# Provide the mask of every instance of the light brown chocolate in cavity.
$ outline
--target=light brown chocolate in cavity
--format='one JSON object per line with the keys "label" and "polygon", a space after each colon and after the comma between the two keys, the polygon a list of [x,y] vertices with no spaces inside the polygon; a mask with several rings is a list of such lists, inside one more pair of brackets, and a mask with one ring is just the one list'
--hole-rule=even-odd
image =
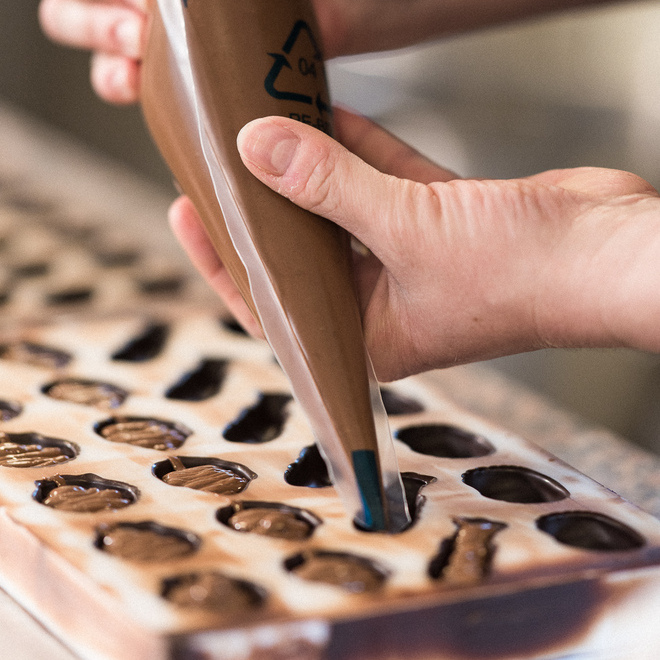
{"label": "light brown chocolate in cavity", "polygon": [[55,399],[105,409],[111,409],[121,406],[129,393],[124,390],[111,384],[98,381],[71,378],[54,382],[44,388],[44,393]]}
{"label": "light brown chocolate in cavity", "polygon": [[79,485],[73,485],[63,484],[51,490],[43,500],[43,504],[60,510],[76,512],[94,512],[107,509],[114,510],[126,507],[133,503],[134,499],[117,489],[109,488],[101,488],[94,486],[87,487]]}
{"label": "light brown chocolate in cavity", "polygon": [[161,451],[179,448],[186,440],[190,432],[182,426],[171,422],[148,418],[119,417],[97,425],[97,432],[107,440],[111,442],[128,444]]}
{"label": "light brown chocolate in cavity", "polygon": [[100,533],[97,543],[98,547],[110,554],[128,560],[140,562],[153,562],[166,561],[179,558],[190,554],[196,550],[197,544],[184,534],[175,533],[144,525],[117,525]]}
{"label": "light brown chocolate in cavity", "polygon": [[60,444],[54,441],[49,441],[36,433],[11,434],[0,432],[0,466],[16,468],[46,467],[66,462],[75,458],[75,451],[73,445]]}
{"label": "light brown chocolate in cavity", "polygon": [[310,535],[311,527],[309,523],[298,518],[293,512],[280,510],[276,508],[254,507],[239,510],[229,518],[229,525],[238,531],[291,540],[302,540]]}
{"label": "light brown chocolate in cavity", "polygon": [[368,560],[364,558],[342,553],[322,552],[316,552],[303,557],[290,568],[297,576],[305,580],[324,583],[340,587],[351,592],[370,592],[381,588],[387,576]]}
{"label": "light brown chocolate in cavity", "polygon": [[216,465],[201,465],[192,467],[176,469],[164,475],[161,479],[166,483],[173,486],[186,487],[207,492],[226,495],[241,493],[249,483],[249,479],[228,468],[222,468]]}

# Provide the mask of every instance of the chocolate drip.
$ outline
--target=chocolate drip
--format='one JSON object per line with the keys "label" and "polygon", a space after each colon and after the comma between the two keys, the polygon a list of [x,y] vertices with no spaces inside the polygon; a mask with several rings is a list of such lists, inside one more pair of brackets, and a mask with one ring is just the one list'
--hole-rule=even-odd
{"label": "chocolate drip", "polygon": [[319,451],[318,446],[314,444],[303,449],[297,459],[287,467],[284,476],[285,481],[289,484],[294,486],[316,488],[330,487],[332,485],[327,466]]}
{"label": "chocolate drip", "polygon": [[424,408],[423,404],[409,397],[403,395],[390,388],[381,387],[380,391],[383,404],[388,415],[393,416],[412,414],[423,412]]}
{"label": "chocolate drip", "polygon": [[143,362],[153,359],[159,355],[163,350],[169,335],[169,326],[161,323],[152,323],[145,328],[140,334],[130,340],[125,346],[118,350],[112,355],[112,359],[117,361],[138,362]]}
{"label": "chocolate drip", "polygon": [[489,574],[495,549],[492,542],[495,535],[508,526],[504,523],[478,518],[457,518],[453,520],[457,528],[455,535],[442,543],[439,554],[431,563],[429,570],[431,577],[452,585],[465,586],[476,584],[484,580]]}
{"label": "chocolate drip", "polygon": [[220,522],[236,531],[289,540],[303,540],[309,537],[317,526],[321,523],[320,519],[309,511],[289,506],[284,504],[265,502],[242,502],[221,508],[217,513],[217,518]]}
{"label": "chocolate drip", "polygon": [[10,433],[0,432],[0,466],[18,468],[45,467],[60,464],[73,459],[78,455],[79,449],[75,444],[64,441],[45,437],[37,433]]}
{"label": "chocolate drip", "polygon": [[400,429],[396,432],[395,437],[407,445],[414,451],[421,454],[442,458],[449,458],[453,459],[482,457],[493,453],[495,449],[487,439],[454,426],[442,424],[429,424],[412,426]]}
{"label": "chocolate drip", "polygon": [[220,359],[206,359],[201,361],[195,369],[187,373],[175,384],[168,389],[165,396],[170,399],[189,401],[204,401],[218,394],[222,387],[227,367],[227,361]]}
{"label": "chocolate drip", "polygon": [[6,422],[20,415],[23,411],[23,407],[21,403],[5,400],[0,400],[0,421]]}
{"label": "chocolate drip", "polygon": [[116,417],[97,424],[95,428],[96,433],[111,442],[128,444],[140,447],[162,451],[167,450],[178,449],[192,433],[191,431],[181,424],[152,418],[132,417]]}
{"label": "chocolate drip", "polygon": [[70,353],[51,347],[42,345],[27,341],[24,341],[0,346],[0,358],[3,359],[39,367],[50,368],[55,369],[65,367],[72,361],[73,357]]}
{"label": "chocolate drip", "polygon": [[243,411],[237,419],[226,427],[223,433],[223,437],[230,442],[253,444],[265,443],[273,440],[281,434],[286,419],[285,408],[293,398],[287,394],[261,394],[255,405]]}
{"label": "chocolate drip", "polygon": [[81,379],[68,378],[56,381],[42,388],[43,393],[52,398],[69,402],[106,409],[116,408],[122,405],[128,395],[127,391],[117,386],[105,382]]}
{"label": "chocolate drip", "polygon": [[194,489],[224,495],[231,495],[241,493],[257,475],[243,465],[232,463],[218,459],[211,459],[188,457],[171,457],[167,460],[154,465],[152,471],[156,476],[169,485]]}
{"label": "chocolate drip", "polygon": [[140,562],[157,562],[173,560],[189,555],[196,551],[202,541],[194,534],[177,529],[162,526],[154,522],[149,521],[141,523],[121,523],[111,526],[104,526],[99,528],[95,544],[97,548],[115,556],[125,559]]}
{"label": "chocolate drip", "polygon": [[323,583],[340,587],[350,592],[358,593],[375,591],[382,587],[387,577],[387,572],[372,561],[366,558],[346,553],[323,551],[313,551],[308,553],[302,553],[285,561],[285,568],[304,580]]}
{"label": "chocolate drip", "polygon": [[43,504],[59,510],[88,513],[104,510],[115,510],[127,507],[137,501],[139,494],[138,489],[122,482],[107,480],[91,473],[80,475],[58,475],[52,478],[35,481],[36,489],[33,494],[34,499]]}
{"label": "chocolate drip", "polygon": [[248,582],[231,578],[214,570],[177,576],[163,581],[162,592],[163,598],[180,607],[189,608],[198,608],[215,611],[228,616],[237,615],[256,608],[262,605],[265,599],[265,593],[259,588]]}

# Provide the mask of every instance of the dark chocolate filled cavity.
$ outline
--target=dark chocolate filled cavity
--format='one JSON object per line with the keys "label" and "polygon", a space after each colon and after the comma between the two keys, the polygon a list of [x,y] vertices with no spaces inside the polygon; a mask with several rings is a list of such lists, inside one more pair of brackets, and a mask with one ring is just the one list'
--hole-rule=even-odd
{"label": "dark chocolate filled cavity", "polygon": [[371,560],[367,558],[347,553],[317,550],[296,555],[286,560],[284,565],[286,569],[302,579],[313,582],[318,582],[339,587],[353,593],[372,592],[382,588],[387,578],[388,572]]}
{"label": "dark chocolate filled cavity", "polygon": [[169,335],[169,326],[161,323],[151,323],[137,335],[131,339],[122,347],[113,353],[112,359],[116,361],[137,362],[144,362],[155,358],[163,351]]}
{"label": "dark chocolate filled cavity", "polygon": [[216,517],[223,524],[239,532],[252,533],[268,537],[291,540],[303,540],[310,537],[315,529],[322,521],[310,511],[278,503],[249,501],[251,502],[238,502],[218,510]]}
{"label": "dark chocolate filled cavity", "polygon": [[152,468],[152,473],[158,478],[170,485],[189,488],[222,495],[232,495],[237,494],[245,490],[251,481],[257,477],[256,473],[245,466],[240,464],[213,458],[174,456],[166,460],[156,463]]}
{"label": "dark chocolate filled cavity", "polygon": [[128,392],[122,388],[109,383],[94,380],[67,378],[52,382],[41,389],[44,394],[52,398],[73,403],[107,409],[117,408],[122,405],[128,396]]}
{"label": "dark chocolate filled cavity", "polygon": [[467,472],[462,475],[463,482],[475,489],[482,495],[487,498],[506,502],[531,504],[560,501],[566,498],[570,495],[569,491],[556,481],[547,476],[528,468],[516,466],[493,466],[474,469]]}
{"label": "dark chocolate filled cavity", "polygon": [[220,323],[224,329],[234,334],[241,335],[246,337],[249,336],[245,329],[243,327],[237,320],[232,317],[224,317],[220,319]]}
{"label": "dark chocolate filled cavity", "polygon": [[211,398],[220,392],[225,377],[227,366],[227,361],[222,359],[204,359],[192,370],[186,373],[173,385],[167,390],[165,396],[170,399],[188,401],[203,401]]}
{"label": "dark chocolate filled cavity", "polygon": [[33,497],[37,502],[58,510],[85,513],[90,513],[105,510],[116,510],[124,508],[136,502],[139,496],[139,492],[137,488],[123,482],[108,480],[91,473],[77,475],[57,475],[51,478],[39,480],[35,482],[36,489],[33,493]]}
{"label": "dark chocolate filled cavity", "polygon": [[80,451],[79,447],[73,443],[63,440],[43,436],[37,433],[12,433],[0,432],[0,467],[23,468],[46,467],[63,463],[75,459]]}
{"label": "dark chocolate filled cavity", "polygon": [[586,511],[570,511],[547,515],[538,519],[536,524],[539,529],[551,535],[560,543],[582,549],[597,551],[624,551],[637,549],[645,545],[645,540],[641,535],[631,528],[617,520],[603,514]]}
{"label": "dark chocolate filled cavity", "polygon": [[22,341],[0,346],[0,358],[6,360],[28,364],[32,366],[57,369],[65,367],[72,361],[73,357],[70,353],[56,348],[35,343],[28,341]]}
{"label": "dark chocolate filled cavity", "polygon": [[95,543],[97,548],[109,554],[128,560],[139,562],[160,562],[173,560],[190,555],[196,551],[201,543],[200,537],[188,531],[164,526],[152,521],[146,521],[137,523],[120,523],[112,525],[103,525],[98,528]]}
{"label": "dark chocolate filled cavity", "polygon": [[205,571],[174,576],[163,581],[161,592],[162,597],[177,606],[184,608],[198,608],[212,611],[229,616],[239,615],[259,607],[264,603],[266,596],[264,590],[249,582],[232,578],[215,571]]}
{"label": "dark chocolate filled cavity", "polygon": [[395,434],[395,438],[403,442],[414,451],[421,454],[442,458],[456,459],[482,457],[494,453],[495,448],[486,438],[451,425],[443,424],[427,424],[406,427],[398,430]]}
{"label": "dark chocolate filled cavity", "polygon": [[115,417],[96,424],[95,431],[98,435],[111,442],[128,444],[144,448],[162,451],[178,449],[193,432],[180,423],[151,418],[127,416],[129,417]]}
{"label": "dark chocolate filled cavity", "polygon": [[422,489],[428,485],[436,481],[436,477],[410,472],[402,472],[401,476],[412,524],[414,524],[418,518],[422,507],[426,498],[421,493]]}
{"label": "dark chocolate filled cavity", "polygon": [[289,484],[294,486],[316,488],[330,487],[332,485],[327,466],[316,444],[304,448],[297,459],[287,467],[284,476],[285,481]]}
{"label": "dark chocolate filled cavity", "polygon": [[244,410],[235,421],[231,422],[224,430],[223,437],[230,442],[253,444],[265,443],[276,439],[281,433],[287,417],[285,409],[292,398],[289,394],[266,394],[262,393],[255,405]]}
{"label": "dark chocolate filled cavity", "polygon": [[381,396],[387,415],[394,416],[419,413],[424,411],[424,405],[414,399],[403,395],[390,388],[381,387]]}

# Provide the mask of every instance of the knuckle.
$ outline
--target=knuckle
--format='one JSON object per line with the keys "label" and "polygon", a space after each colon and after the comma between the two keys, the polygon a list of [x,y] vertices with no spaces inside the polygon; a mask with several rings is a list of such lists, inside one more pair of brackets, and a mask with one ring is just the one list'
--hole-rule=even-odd
{"label": "knuckle", "polygon": [[336,169],[336,158],[325,148],[308,154],[303,157],[301,167],[301,173],[291,190],[293,200],[303,205],[309,210],[322,216],[331,216],[337,207],[337,200],[336,191],[333,182],[333,175]]}

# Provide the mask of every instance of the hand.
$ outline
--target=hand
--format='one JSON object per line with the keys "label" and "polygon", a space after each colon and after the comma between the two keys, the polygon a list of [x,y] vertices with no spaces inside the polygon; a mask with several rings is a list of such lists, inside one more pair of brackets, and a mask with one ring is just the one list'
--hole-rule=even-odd
{"label": "hand", "polygon": [[[594,168],[556,170],[521,179],[501,181],[461,180],[431,163],[364,118],[336,110],[337,136],[344,146],[308,126],[285,118],[266,118],[247,124],[237,140],[245,164],[258,179],[294,202],[345,227],[369,249],[370,255],[356,258],[356,277],[361,301],[366,341],[380,380],[390,380],[433,368],[551,346],[627,346],[660,352],[660,278],[656,273],[660,257],[660,198],[649,184],[630,173]],[[183,199],[172,209],[171,222],[180,240],[200,267],[200,255],[207,255],[200,269],[233,309],[237,309],[236,293],[209,245],[190,204]]]}

